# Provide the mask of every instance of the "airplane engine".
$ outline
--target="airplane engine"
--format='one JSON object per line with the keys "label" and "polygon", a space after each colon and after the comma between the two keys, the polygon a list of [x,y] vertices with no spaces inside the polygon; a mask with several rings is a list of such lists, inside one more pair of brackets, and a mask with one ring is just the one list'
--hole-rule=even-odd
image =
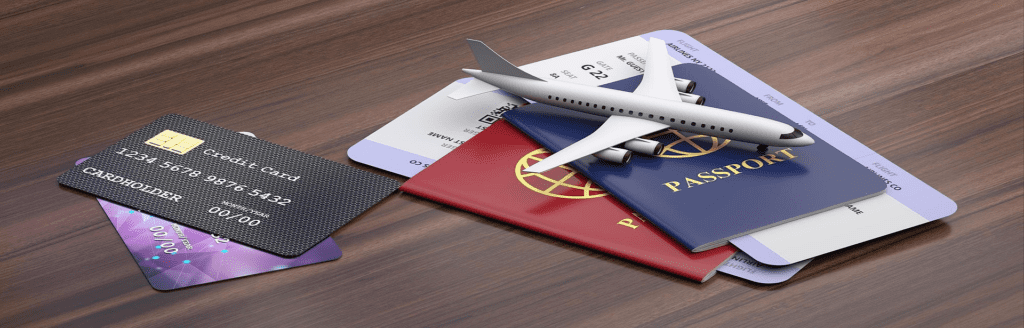
{"label": "airplane engine", "polygon": [[705,101],[705,98],[701,96],[693,94],[681,92],[678,93],[678,94],[681,100],[684,102],[700,105],[703,105]]}
{"label": "airplane engine", "polygon": [[675,78],[675,82],[678,91],[688,93],[692,92],[694,90],[696,83],[690,80],[685,79]]}
{"label": "airplane engine", "polygon": [[652,140],[637,138],[635,138],[624,143],[623,147],[634,152],[653,156],[660,155],[664,147],[662,143]]}
{"label": "airplane engine", "polygon": [[624,149],[613,147],[609,148],[593,154],[596,157],[603,160],[620,164],[627,164],[631,160],[632,156],[632,151]]}

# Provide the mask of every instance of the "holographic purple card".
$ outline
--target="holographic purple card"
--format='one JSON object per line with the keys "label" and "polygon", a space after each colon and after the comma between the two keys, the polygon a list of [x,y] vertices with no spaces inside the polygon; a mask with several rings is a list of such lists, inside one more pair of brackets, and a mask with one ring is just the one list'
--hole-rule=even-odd
{"label": "holographic purple card", "polygon": [[338,259],[343,254],[332,238],[327,238],[300,256],[293,258],[284,258],[230,241],[226,239],[168,221],[100,199],[97,199],[153,288],[160,290],[170,290],[289,268]]}

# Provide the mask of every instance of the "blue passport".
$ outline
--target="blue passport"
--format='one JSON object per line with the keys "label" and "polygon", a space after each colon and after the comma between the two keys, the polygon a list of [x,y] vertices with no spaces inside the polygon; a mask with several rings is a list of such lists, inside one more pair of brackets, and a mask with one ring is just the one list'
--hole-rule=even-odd
{"label": "blue passport", "polygon": [[[881,194],[886,186],[877,176],[845,154],[815,136],[816,143],[807,147],[785,148],[772,147],[764,154],[756,152],[757,145],[725,139],[666,130],[646,137],[665,143],[665,150],[658,157],[638,155],[625,165],[608,162],[589,156],[570,163],[579,171],[692,251],[698,252],[724,245],[731,239]],[[542,104],[532,104],[505,113],[503,117],[523,132],[551,151],[558,151],[594,132],[607,118]],[[674,76],[698,82],[694,93],[706,97],[705,105],[765,117],[795,126],[799,125],[711,70],[695,64],[681,64],[673,67]],[[601,86],[631,92],[640,84],[641,75]]]}

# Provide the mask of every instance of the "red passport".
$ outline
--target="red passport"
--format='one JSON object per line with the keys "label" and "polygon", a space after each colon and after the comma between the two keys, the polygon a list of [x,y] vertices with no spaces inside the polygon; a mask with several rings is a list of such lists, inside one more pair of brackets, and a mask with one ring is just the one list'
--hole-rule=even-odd
{"label": "red passport", "polygon": [[568,166],[564,166],[539,174],[521,172],[525,168],[550,155],[548,151],[503,120],[497,122],[422,171],[401,186],[402,191],[609,254],[615,256],[702,282],[711,277],[719,267],[737,251],[729,245],[698,253],[691,253],[602,189]]}

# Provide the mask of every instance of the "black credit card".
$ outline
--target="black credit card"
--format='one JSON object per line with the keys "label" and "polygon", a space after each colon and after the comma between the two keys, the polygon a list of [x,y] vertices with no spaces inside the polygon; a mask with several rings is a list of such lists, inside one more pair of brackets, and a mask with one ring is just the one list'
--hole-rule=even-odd
{"label": "black credit card", "polygon": [[59,183],[144,212],[215,234],[284,257],[297,257],[326,238],[333,232],[396,190],[400,182],[186,117],[172,114],[160,118],[60,176]]}

